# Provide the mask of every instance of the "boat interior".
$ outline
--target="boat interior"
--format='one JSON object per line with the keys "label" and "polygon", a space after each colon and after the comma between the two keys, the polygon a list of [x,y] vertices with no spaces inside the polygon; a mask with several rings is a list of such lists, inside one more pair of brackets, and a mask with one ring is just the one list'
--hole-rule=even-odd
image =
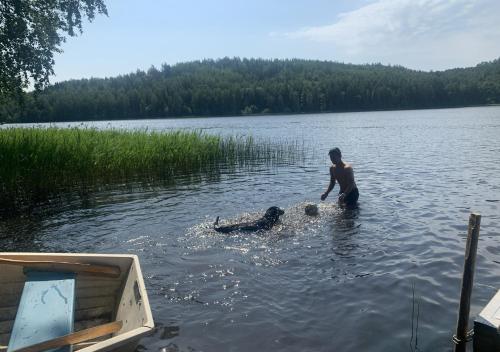
{"label": "boat interior", "polygon": [[[25,271],[27,267],[21,262],[48,262],[54,270],[65,271],[64,266],[57,263],[79,263],[112,267],[117,269],[118,273],[117,277],[103,276],[86,273],[77,273],[75,281],[75,293],[74,332],[116,321],[122,322],[120,330],[115,333],[73,345],[73,351],[99,351],[100,347],[104,347],[125,342],[133,337],[144,334],[153,329],[154,325],[137,257],[133,255],[108,255],[62,254],[0,253],[0,352],[6,351],[8,346],[26,279]],[[19,261],[15,265],[9,264],[8,261]]]}

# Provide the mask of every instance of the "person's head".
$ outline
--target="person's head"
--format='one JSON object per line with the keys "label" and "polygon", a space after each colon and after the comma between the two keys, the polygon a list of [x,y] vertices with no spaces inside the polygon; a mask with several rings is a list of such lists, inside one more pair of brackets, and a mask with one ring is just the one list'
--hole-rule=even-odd
{"label": "person's head", "polygon": [[342,157],[340,149],[336,147],[336,148],[331,149],[328,154],[329,154],[330,160],[331,158],[332,163],[336,164],[341,161],[341,157]]}

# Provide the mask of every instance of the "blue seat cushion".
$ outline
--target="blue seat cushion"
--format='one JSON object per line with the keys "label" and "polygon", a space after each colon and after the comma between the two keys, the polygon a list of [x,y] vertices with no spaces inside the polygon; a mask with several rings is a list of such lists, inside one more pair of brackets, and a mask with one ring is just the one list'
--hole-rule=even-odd
{"label": "blue seat cushion", "polygon": [[[27,278],[24,287],[15,320],[8,347],[8,352],[69,334],[73,332],[74,324],[75,298],[75,273],[69,273],[49,272],[41,271],[28,271],[26,274]],[[71,352],[71,346],[66,346],[61,348],[50,350],[60,352]]]}

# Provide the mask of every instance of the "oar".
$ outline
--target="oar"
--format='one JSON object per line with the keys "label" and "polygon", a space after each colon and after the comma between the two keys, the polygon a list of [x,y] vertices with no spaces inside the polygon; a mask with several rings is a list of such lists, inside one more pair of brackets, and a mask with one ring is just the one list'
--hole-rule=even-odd
{"label": "oar", "polygon": [[122,326],[122,320],[83,330],[46,341],[29,346],[18,349],[12,352],[40,352],[65,346],[72,345],[114,333],[120,330]]}
{"label": "oar", "polygon": [[120,267],[115,266],[99,265],[84,263],[59,262],[57,261],[40,261],[20,260],[0,258],[0,264],[15,265],[22,266],[26,268],[30,268],[50,271],[65,272],[72,272],[80,274],[84,274],[98,276],[103,276],[115,278],[119,277],[121,273]]}

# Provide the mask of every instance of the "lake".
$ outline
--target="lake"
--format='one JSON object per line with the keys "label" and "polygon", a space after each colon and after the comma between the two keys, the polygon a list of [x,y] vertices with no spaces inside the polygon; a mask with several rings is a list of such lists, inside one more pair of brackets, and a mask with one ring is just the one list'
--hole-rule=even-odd
{"label": "lake", "polygon": [[[212,178],[179,178],[174,185],[109,189],[97,192],[84,202],[73,200],[57,211],[0,221],[0,251],[131,253],[139,255],[157,328],[154,335],[144,339],[138,351],[386,351],[452,351],[451,339],[456,323],[468,219],[472,211],[481,212],[482,220],[471,309],[471,320],[500,288],[500,107],[456,109],[264,116],[115,121],[83,123],[98,128],[146,129],[150,130],[197,129],[211,134],[253,136],[258,140],[298,142],[304,155],[276,164],[256,163],[250,167],[230,168]],[[344,160],[352,163],[360,194],[359,209],[351,211],[338,208],[335,202],[336,187],[325,202],[318,200],[328,185],[330,162],[327,153],[335,145],[342,150]],[[286,212],[279,224],[268,233],[225,235],[214,232],[211,227],[217,215],[227,221],[258,218],[271,205],[281,206]],[[320,216],[310,218],[303,213],[306,201],[320,204]],[[58,126],[80,125],[64,123]]]}

